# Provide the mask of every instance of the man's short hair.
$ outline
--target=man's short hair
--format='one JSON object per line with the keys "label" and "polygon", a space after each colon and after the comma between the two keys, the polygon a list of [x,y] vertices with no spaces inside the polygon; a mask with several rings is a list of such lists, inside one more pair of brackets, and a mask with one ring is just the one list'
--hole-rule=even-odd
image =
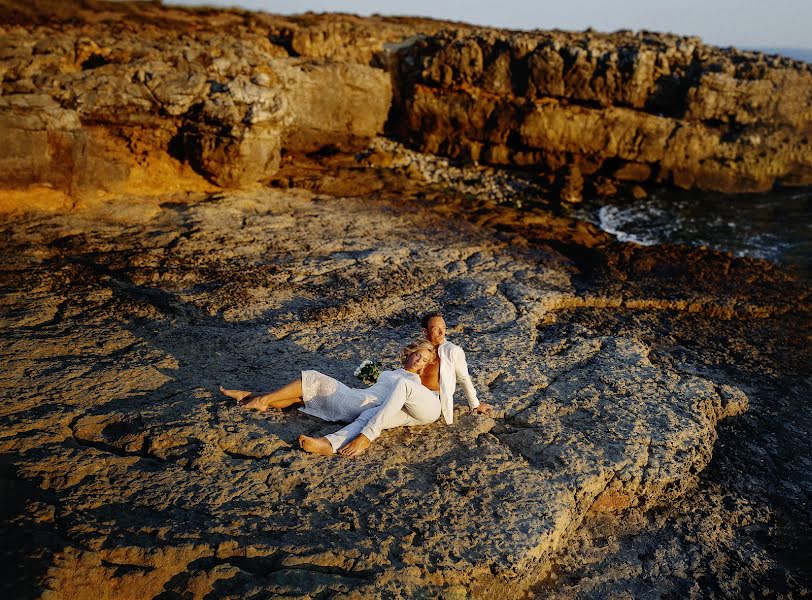
{"label": "man's short hair", "polygon": [[421,327],[428,330],[429,323],[432,318],[439,317],[444,319],[443,313],[438,311],[434,311],[426,314],[422,317],[421,322]]}

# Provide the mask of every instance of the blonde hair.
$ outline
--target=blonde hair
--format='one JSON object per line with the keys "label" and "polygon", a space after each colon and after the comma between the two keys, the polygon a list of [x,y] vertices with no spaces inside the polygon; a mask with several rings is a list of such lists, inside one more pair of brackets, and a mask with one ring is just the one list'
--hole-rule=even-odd
{"label": "blonde hair", "polygon": [[431,356],[429,363],[433,363],[436,359],[436,352],[433,345],[428,341],[423,338],[419,338],[414,340],[404,347],[400,354],[401,363],[404,364],[410,355],[421,350],[425,350],[429,352]]}

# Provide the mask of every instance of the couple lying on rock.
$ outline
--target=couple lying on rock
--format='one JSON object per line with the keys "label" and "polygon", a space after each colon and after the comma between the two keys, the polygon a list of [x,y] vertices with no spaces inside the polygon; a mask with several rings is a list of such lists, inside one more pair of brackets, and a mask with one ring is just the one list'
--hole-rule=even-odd
{"label": "couple lying on rock", "polygon": [[302,377],[272,392],[257,394],[248,391],[219,389],[246,408],[264,411],[270,408],[280,409],[295,405],[303,405],[301,411],[328,421],[349,421],[348,425],[334,433],[318,438],[301,435],[298,441],[304,451],[326,455],[356,456],[364,452],[383,430],[403,426],[423,425],[433,422],[442,414],[449,425],[453,420],[453,396],[457,382],[462,386],[470,407],[478,413],[490,413],[491,405],[479,402],[468,372],[464,350],[445,339],[446,325],[442,314],[435,312],[425,315],[421,321],[423,338],[408,344],[401,353],[402,369],[381,372],[376,383],[367,389],[353,389],[330,377],[316,371],[308,370],[302,372]]}

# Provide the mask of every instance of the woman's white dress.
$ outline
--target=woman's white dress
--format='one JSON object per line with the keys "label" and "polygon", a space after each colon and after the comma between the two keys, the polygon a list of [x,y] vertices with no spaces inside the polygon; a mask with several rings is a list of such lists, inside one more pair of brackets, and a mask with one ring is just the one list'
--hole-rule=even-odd
{"label": "woman's white dress", "polygon": [[304,406],[298,410],[330,422],[343,421],[350,422],[356,419],[363,411],[381,404],[391,393],[399,379],[403,377],[415,377],[403,368],[392,371],[383,371],[375,384],[368,388],[362,389],[351,388],[333,378],[313,370],[302,371],[302,390]]}

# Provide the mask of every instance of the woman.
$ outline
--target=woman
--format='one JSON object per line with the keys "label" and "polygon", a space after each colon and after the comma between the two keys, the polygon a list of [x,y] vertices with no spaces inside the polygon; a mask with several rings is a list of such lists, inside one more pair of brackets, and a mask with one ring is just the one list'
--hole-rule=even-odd
{"label": "woman", "polygon": [[366,410],[378,406],[389,397],[401,378],[414,378],[420,383],[419,375],[425,366],[435,360],[436,353],[431,343],[423,339],[412,342],[401,351],[401,361],[404,368],[391,371],[383,371],[374,385],[364,389],[351,388],[332,378],[317,371],[310,370],[302,371],[302,377],[272,392],[261,394],[254,394],[248,391],[220,389],[223,394],[236,400],[239,405],[264,412],[269,408],[280,409],[295,405],[304,405],[300,410],[305,413],[329,421],[353,421]]}

